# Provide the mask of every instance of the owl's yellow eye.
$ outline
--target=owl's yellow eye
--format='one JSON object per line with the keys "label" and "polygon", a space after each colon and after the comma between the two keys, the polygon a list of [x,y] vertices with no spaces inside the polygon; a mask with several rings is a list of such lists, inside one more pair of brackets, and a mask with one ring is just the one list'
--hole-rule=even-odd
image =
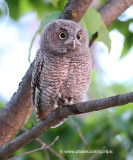
{"label": "owl's yellow eye", "polygon": [[80,40],[82,37],[81,33],[78,33],[77,35],[77,39]]}
{"label": "owl's yellow eye", "polygon": [[59,38],[62,39],[66,39],[68,35],[67,34],[65,31],[63,31],[59,33]]}

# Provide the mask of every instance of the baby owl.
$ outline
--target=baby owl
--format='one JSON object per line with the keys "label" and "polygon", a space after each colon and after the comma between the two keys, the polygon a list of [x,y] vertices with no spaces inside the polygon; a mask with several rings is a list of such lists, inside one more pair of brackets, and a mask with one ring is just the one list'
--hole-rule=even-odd
{"label": "baby owl", "polygon": [[38,121],[42,120],[44,118],[57,107],[61,107],[64,105],[76,103],[83,101],[84,96],[85,96],[89,86],[91,79],[92,62],[89,54],[89,50],[88,37],[86,32],[82,26],[78,23],[68,20],[63,20],[59,19],[53,21],[45,26],[42,32],[40,42],[40,47],[36,54],[35,63],[32,75],[32,81],[31,85],[32,89],[32,103],[35,108],[37,113],[37,117]]}

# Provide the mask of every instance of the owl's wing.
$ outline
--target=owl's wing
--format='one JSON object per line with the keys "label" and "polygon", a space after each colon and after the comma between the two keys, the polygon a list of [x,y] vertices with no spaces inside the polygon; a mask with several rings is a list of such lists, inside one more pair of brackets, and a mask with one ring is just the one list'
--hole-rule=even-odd
{"label": "owl's wing", "polygon": [[32,80],[31,84],[32,94],[32,99],[31,97],[32,101],[32,105],[36,108],[34,109],[37,109],[39,104],[41,92],[40,85],[40,77],[44,63],[44,58],[41,52],[39,51],[41,50],[38,50],[36,56],[35,60],[35,64],[32,72]]}

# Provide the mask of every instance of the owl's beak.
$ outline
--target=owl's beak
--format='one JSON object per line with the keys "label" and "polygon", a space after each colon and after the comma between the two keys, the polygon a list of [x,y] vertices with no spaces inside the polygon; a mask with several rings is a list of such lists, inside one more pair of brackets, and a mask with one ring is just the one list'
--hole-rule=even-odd
{"label": "owl's beak", "polygon": [[72,40],[71,43],[72,50],[73,50],[77,47],[75,46],[81,46],[81,45],[78,41]]}
{"label": "owl's beak", "polygon": [[74,50],[76,45],[75,44],[75,40],[74,40],[71,42],[72,46],[73,51]]}
{"label": "owl's beak", "polygon": [[70,40],[65,43],[68,47],[70,49],[74,50],[76,46],[75,44],[75,40]]}
{"label": "owl's beak", "polygon": [[79,47],[80,43],[78,43],[74,40],[70,40],[66,42],[65,41],[65,45],[67,45],[68,49],[69,49],[72,50],[70,49],[74,50],[78,44]]}

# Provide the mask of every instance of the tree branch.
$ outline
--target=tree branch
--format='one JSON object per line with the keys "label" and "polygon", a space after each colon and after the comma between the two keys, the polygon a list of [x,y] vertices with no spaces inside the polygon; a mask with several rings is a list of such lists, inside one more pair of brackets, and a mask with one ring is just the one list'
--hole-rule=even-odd
{"label": "tree branch", "polygon": [[[31,96],[31,86],[30,88],[32,70],[33,68],[34,62],[33,62],[27,72],[19,86],[18,90],[17,91],[13,96],[10,101],[6,104],[4,108],[0,110],[0,146],[10,141],[16,134],[21,128],[24,124],[27,117],[28,112],[30,107],[31,107],[31,100],[30,102]],[[133,0],[112,0],[113,3],[106,4],[103,9],[100,10],[101,15],[104,21],[107,26],[113,22],[125,9],[133,3]],[[69,19],[73,20],[77,22],[81,19],[85,11],[88,7],[91,1],[92,0],[69,0],[69,1],[64,11],[60,17],[60,18]],[[36,137],[31,132],[31,136],[27,141],[28,144],[31,140],[32,136],[32,139]],[[68,15],[71,17],[66,17],[67,13],[66,15],[67,10],[71,10],[73,12],[72,13]],[[108,9],[112,7],[115,11],[115,18],[113,18],[114,16],[112,9]],[[19,140],[17,146],[20,146]],[[12,150],[13,151],[8,153],[12,153],[16,150]],[[25,135],[22,136],[25,140]],[[31,131],[28,131],[29,135]],[[10,150],[13,146],[10,148],[9,146]],[[77,2],[78,6],[76,4]],[[129,103],[129,101],[126,102]],[[50,114],[53,115],[53,114],[54,113]],[[39,132],[42,133],[42,132],[43,131]],[[106,106],[109,107],[111,106]],[[27,131],[26,134],[27,135]]]}
{"label": "tree branch", "polygon": [[22,157],[22,156],[30,154],[38,151],[50,148],[53,144],[54,146],[54,144],[59,138],[59,137],[58,135],[50,145],[46,145],[45,143],[42,143],[42,146],[39,148],[35,149],[31,151],[26,152],[21,154],[8,159],[9,160],[13,160],[15,158]]}
{"label": "tree branch", "polygon": [[[31,76],[34,63],[35,62],[33,62],[28,70],[26,74],[22,80],[17,91],[13,96],[10,101],[6,104],[4,108],[0,110],[0,146],[10,141],[17,133],[22,127],[24,124],[27,118],[28,117],[29,117],[29,108],[32,109],[31,106]],[[60,17],[61,18],[68,19],[72,19],[76,21],[81,19],[82,17],[92,0],[69,0],[65,8]],[[75,15],[73,18],[72,14],[69,14],[66,18],[66,12],[67,14],[68,10],[76,14],[76,18]],[[78,17],[79,15],[79,19]]]}
{"label": "tree branch", "polygon": [[[53,149],[50,147],[47,149],[53,154],[60,160],[65,160],[65,158],[64,158]],[[35,140],[42,145],[44,143],[41,139],[37,138]]]}
{"label": "tree branch", "polygon": [[65,106],[62,108],[58,108],[52,112],[45,118],[41,121],[35,126],[29,130],[28,129],[25,133],[13,140],[9,143],[2,147],[1,146],[0,153],[0,160],[4,160],[5,159],[19,149],[25,145],[29,143],[34,139],[41,135],[44,131],[48,130],[50,127],[54,126],[59,123],[65,118],[69,117],[70,115],[74,115],[84,113],[101,110],[104,109],[112,107],[119,106],[133,102],[133,92],[130,92],[130,93],[118,95],[102,99],[89,101],[88,102],[80,103],[72,105]]}
{"label": "tree branch", "polygon": [[64,10],[59,18],[62,19],[66,19],[71,20],[77,22],[79,22],[82,18],[85,12],[88,8],[90,4],[92,1],[93,0],[68,0],[68,2],[65,7]]}
{"label": "tree branch", "polygon": [[[78,134],[79,134],[79,136],[82,141],[84,145],[84,149],[87,150],[88,146],[87,142],[84,137],[77,123],[71,118],[70,119],[72,123],[76,129]],[[88,154],[84,154],[82,159],[85,160],[86,160],[86,155]]]}
{"label": "tree branch", "polygon": [[[107,27],[113,23],[128,7],[133,4],[133,0],[109,0],[99,11],[101,15],[103,21]],[[98,36],[98,35],[97,31],[92,37],[92,39],[90,41],[89,46],[91,46],[94,41]]]}
{"label": "tree branch", "polygon": [[79,134],[79,136],[81,139],[85,147],[86,150],[88,146],[88,145],[79,127],[75,121],[71,118],[70,119],[72,123],[76,129],[78,134]]}
{"label": "tree branch", "polygon": [[0,146],[10,141],[17,133],[22,127],[23,126],[25,122],[27,117],[27,112],[28,114],[30,107],[31,109],[31,99],[30,101],[31,93],[31,76],[32,72],[33,64],[31,64],[30,68],[29,68],[24,77],[19,85],[19,87],[17,91],[13,96],[9,102],[5,105],[5,107],[0,110]]}
{"label": "tree branch", "polygon": [[106,25],[107,26],[111,25],[127,8],[133,4],[133,0],[110,0],[105,4],[106,5],[102,7],[99,11],[103,20]]}

